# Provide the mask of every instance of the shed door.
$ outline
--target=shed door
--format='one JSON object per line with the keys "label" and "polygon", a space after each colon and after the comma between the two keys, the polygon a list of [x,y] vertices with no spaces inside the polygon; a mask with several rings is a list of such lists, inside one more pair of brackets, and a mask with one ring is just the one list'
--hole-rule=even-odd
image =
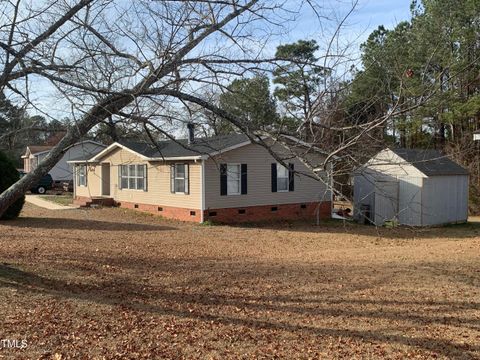
{"label": "shed door", "polygon": [[375,203],[374,210],[375,212],[374,217],[375,225],[379,226],[383,225],[385,221],[395,219],[398,217],[398,207],[399,189],[399,185],[398,181],[385,181],[377,180],[375,183]]}
{"label": "shed door", "polygon": [[399,199],[399,223],[403,225],[418,226],[422,226],[422,190],[423,178],[410,177],[400,178]]}

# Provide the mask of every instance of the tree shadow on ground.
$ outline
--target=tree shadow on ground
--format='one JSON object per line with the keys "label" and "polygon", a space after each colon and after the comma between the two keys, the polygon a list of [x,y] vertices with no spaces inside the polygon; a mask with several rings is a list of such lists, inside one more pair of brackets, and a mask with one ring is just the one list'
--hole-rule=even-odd
{"label": "tree shadow on ground", "polygon": [[10,226],[22,228],[42,229],[79,230],[119,231],[153,231],[176,230],[177,228],[171,226],[146,224],[136,223],[116,222],[105,221],[85,219],[85,220],[78,219],[60,218],[46,217],[48,218],[28,217],[21,217],[16,219],[7,221],[0,221],[0,225]]}
{"label": "tree shadow on ground", "polygon": [[223,226],[230,226],[235,228],[250,229],[248,228],[312,233],[335,233],[361,235],[395,239],[432,238],[471,238],[480,236],[480,222],[472,222],[431,227],[417,227],[399,226],[394,228],[378,227],[371,225],[365,225],[350,221],[346,221],[327,219],[329,220],[322,220],[318,226],[314,221],[298,220],[289,221],[285,220],[253,223],[223,224]]}
{"label": "tree shadow on ground", "polygon": [[[273,293],[251,295],[245,294],[238,295],[216,291],[188,291],[149,286],[123,278],[114,278],[94,284],[66,282],[62,280],[43,277],[3,263],[0,267],[0,287],[12,287],[25,292],[31,292],[69,299],[77,299],[112,306],[121,305],[136,311],[176,317],[205,322],[215,322],[227,325],[234,325],[262,330],[288,331],[294,333],[306,333],[317,336],[345,337],[360,341],[382,342],[415,347],[422,350],[435,352],[447,358],[464,358],[468,352],[480,352],[479,344],[460,344],[450,339],[424,336],[411,337],[380,330],[368,330],[315,326],[294,318],[295,314],[323,317],[384,319],[395,322],[406,321],[421,326],[434,323],[445,325],[468,327],[479,330],[478,320],[464,315],[464,310],[480,310],[480,303],[468,301],[415,300],[411,301],[391,300],[375,300],[343,298],[332,298],[325,296],[278,295]],[[400,305],[406,307],[436,307],[425,314],[418,314],[413,311],[391,308]],[[444,317],[439,309],[452,310],[462,315]],[[247,314],[256,311],[266,312],[260,317],[252,317]],[[273,313],[285,315],[277,319],[274,315],[264,315]],[[236,314],[232,307],[238,308],[242,311]],[[365,310],[360,305],[374,306]],[[238,279],[238,272],[231,276]],[[284,320],[287,313],[289,320]]]}

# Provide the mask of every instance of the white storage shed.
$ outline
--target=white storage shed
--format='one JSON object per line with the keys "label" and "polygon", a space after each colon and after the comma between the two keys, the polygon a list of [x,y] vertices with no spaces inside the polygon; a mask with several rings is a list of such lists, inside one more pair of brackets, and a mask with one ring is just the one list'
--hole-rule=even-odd
{"label": "white storage shed", "polygon": [[359,221],[367,221],[379,226],[390,220],[402,225],[423,226],[466,222],[468,217],[468,189],[469,175],[467,170],[447,157],[437,150],[393,149],[387,148],[376,155],[354,173],[354,217]]}

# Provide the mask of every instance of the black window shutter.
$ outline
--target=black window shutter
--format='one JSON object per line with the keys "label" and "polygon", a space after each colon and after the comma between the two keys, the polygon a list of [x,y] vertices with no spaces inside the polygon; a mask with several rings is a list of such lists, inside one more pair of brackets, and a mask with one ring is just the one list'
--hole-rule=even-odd
{"label": "black window shutter", "polygon": [[185,169],[185,182],[184,192],[185,194],[189,194],[189,165],[187,162],[185,165],[184,163]]}
{"label": "black window shutter", "polygon": [[294,191],[294,165],[293,163],[289,163],[288,165],[289,171],[289,191]]}
{"label": "black window shutter", "polygon": [[277,192],[277,165],[276,163],[272,163],[271,166],[271,188],[272,192]]}
{"label": "black window shutter", "polygon": [[227,165],[225,164],[220,164],[220,195],[222,196],[227,195]]}
{"label": "black window shutter", "polygon": [[241,194],[247,194],[247,164],[241,164]]}
{"label": "black window shutter", "polygon": [[144,170],[143,175],[144,173],[143,178],[144,184],[143,191],[147,192],[145,191],[149,190],[147,188],[147,166],[146,164],[142,166],[144,167],[143,172]]}
{"label": "black window shutter", "polygon": [[123,165],[118,165],[117,170],[118,168],[118,189],[122,190],[122,181],[121,181],[122,179],[121,174]]}
{"label": "black window shutter", "polygon": [[175,193],[175,164],[171,164],[170,167],[170,178],[171,182],[170,187],[171,193]]}

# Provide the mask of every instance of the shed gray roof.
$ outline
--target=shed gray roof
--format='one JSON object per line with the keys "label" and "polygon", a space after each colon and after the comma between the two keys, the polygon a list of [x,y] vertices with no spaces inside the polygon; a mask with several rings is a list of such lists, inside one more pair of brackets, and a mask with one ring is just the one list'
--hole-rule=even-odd
{"label": "shed gray roof", "polygon": [[249,140],[247,136],[243,134],[232,134],[228,135],[203,138],[196,138],[193,144],[188,144],[188,139],[168,140],[157,142],[156,146],[150,142],[141,142],[119,141],[120,144],[146,157],[152,158],[173,157],[178,157],[195,156],[205,154],[209,154],[235,146],[245,142]]}
{"label": "shed gray roof", "polygon": [[451,175],[467,175],[469,174],[468,170],[459,165],[437,150],[411,149],[398,148],[396,149],[391,149],[393,152],[411,164],[424,174],[428,176]]}

